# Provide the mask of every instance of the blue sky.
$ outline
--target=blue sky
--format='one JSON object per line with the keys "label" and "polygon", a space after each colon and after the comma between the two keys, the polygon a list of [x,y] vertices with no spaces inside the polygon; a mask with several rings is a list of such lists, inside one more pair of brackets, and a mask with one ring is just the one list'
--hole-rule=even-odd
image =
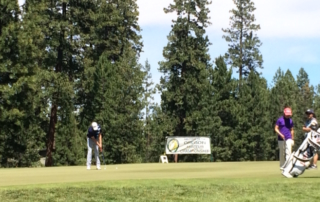
{"label": "blue sky", "polygon": [[[263,56],[264,62],[264,69],[261,70],[263,77],[267,79],[269,86],[276,71],[280,66],[283,71],[289,70],[296,76],[302,66],[308,74],[311,84],[317,86],[320,82],[319,78],[320,76],[320,28],[319,24],[320,14],[320,0],[253,0],[257,9],[255,11],[256,23],[261,24],[261,29],[256,33],[263,44],[260,50]],[[140,14],[139,23],[142,29],[141,33],[144,47],[140,60],[142,64],[148,59],[152,69],[151,71],[154,82],[158,84],[161,74],[158,70],[159,67],[158,62],[163,60],[162,52],[163,48],[167,43],[167,37],[171,29],[171,20],[177,17],[173,14],[165,14],[162,9],[174,1],[172,0],[137,0]],[[220,55],[223,55],[227,51],[228,45],[222,37],[224,33],[220,29],[229,27],[229,17],[232,15],[228,12],[234,7],[233,0],[212,0],[212,4],[209,6],[211,21],[212,24],[207,29],[207,34],[212,44],[209,51],[212,61]],[[160,95],[155,95],[155,102],[160,102]],[[21,4],[25,0],[19,0]]]}
{"label": "blue sky", "polygon": [[[280,67],[284,72],[289,68],[295,78],[299,70],[302,66],[308,74],[311,84],[315,86],[320,84],[320,28],[318,20],[320,17],[320,0],[254,0],[256,9],[254,13],[256,18],[256,23],[261,24],[261,29],[256,33],[263,44],[260,50],[263,56],[264,61],[263,65],[265,69],[261,69],[262,76],[267,79],[269,85],[272,85],[272,80],[276,70]],[[162,9],[174,1],[172,0],[137,0],[140,13],[139,23],[143,31],[141,32],[144,44],[144,53],[141,54],[140,62],[143,64],[146,59],[148,59],[152,69],[153,81],[158,84],[161,74],[158,70],[159,67],[158,62],[163,60],[162,53],[163,48],[167,43],[167,36],[171,29],[171,20],[177,17],[173,14],[165,14]],[[211,24],[207,29],[207,34],[212,44],[209,51],[212,61],[217,57],[224,54],[227,50],[228,46],[227,42],[222,37],[224,33],[220,29],[229,27],[230,10],[235,7],[232,0],[212,0],[212,4],[209,7],[210,10]],[[160,101],[160,96],[156,94],[155,98],[157,102]]]}

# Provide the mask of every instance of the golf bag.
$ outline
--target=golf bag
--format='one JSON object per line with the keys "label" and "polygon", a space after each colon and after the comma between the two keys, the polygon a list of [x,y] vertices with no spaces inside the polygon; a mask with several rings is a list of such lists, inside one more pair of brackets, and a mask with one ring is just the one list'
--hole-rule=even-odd
{"label": "golf bag", "polygon": [[302,174],[303,174],[306,168],[308,168],[314,156],[320,148],[320,133],[312,130],[308,133],[307,133],[306,137],[303,142],[297,150],[298,151],[292,152],[292,153],[281,168],[282,172],[282,175],[288,178],[297,177]]}

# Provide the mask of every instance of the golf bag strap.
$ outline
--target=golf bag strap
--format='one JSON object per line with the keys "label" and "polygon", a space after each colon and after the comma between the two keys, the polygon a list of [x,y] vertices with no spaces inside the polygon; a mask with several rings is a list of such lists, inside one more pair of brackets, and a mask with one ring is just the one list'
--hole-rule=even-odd
{"label": "golf bag strap", "polygon": [[[311,140],[313,139],[308,138],[308,144],[311,144],[309,145],[317,149],[317,151],[320,147],[320,145],[313,141]],[[295,154],[294,157],[299,160],[303,162],[307,162],[311,160],[314,156],[313,154],[310,158],[303,159],[298,156]]]}
{"label": "golf bag strap", "polygon": [[318,150],[320,147],[320,145],[315,142],[311,139],[309,137],[308,142],[308,143]]}
{"label": "golf bag strap", "polygon": [[313,154],[313,156],[309,158],[303,159],[295,155],[293,156],[298,160],[303,162],[307,162],[311,160],[314,156]]}
{"label": "golf bag strap", "polygon": [[291,153],[290,157],[287,159],[286,160],[284,164],[283,164],[281,168],[285,168],[289,162],[292,158],[293,155],[294,157],[294,153]]}

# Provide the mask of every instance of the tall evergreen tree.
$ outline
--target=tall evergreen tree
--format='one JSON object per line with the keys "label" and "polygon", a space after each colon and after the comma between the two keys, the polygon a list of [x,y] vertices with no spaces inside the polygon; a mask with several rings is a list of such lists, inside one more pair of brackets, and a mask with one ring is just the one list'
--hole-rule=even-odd
{"label": "tall evergreen tree", "polygon": [[213,110],[217,112],[219,119],[214,122],[217,124],[214,128],[212,137],[213,155],[213,161],[228,161],[233,160],[232,156],[232,152],[234,149],[234,140],[236,139],[235,128],[238,122],[237,120],[238,104],[236,100],[236,87],[237,81],[232,78],[232,69],[228,69],[223,57],[219,56],[215,61],[215,66],[212,73],[212,77],[211,81],[213,88],[212,98],[214,101],[213,107],[214,106]]}
{"label": "tall evergreen tree", "polygon": [[168,45],[164,48],[163,53],[165,61],[160,62],[160,70],[164,75],[160,80],[162,104],[161,108],[166,115],[171,118],[174,128],[174,136],[209,136],[212,130],[212,124],[210,105],[211,100],[209,78],[209,69],[211,68],[210,59],[208,52],[209,41],[207,36],[205,36],[205,29],[209,24],[209,16],[208,1],[200,1],[174,0],[174,3],[164,10],[167,13],[177,12],[177,19],[173,21],[174,24],[168,38]]}
{"label": "tall evergreen tree", "polygon": [[[70,71],[69,67],[71,67],[73,61],[69,59],[70,55],[69,48],[71,44],[69,40],[68,40],[70,36],[72,40],[72,35],[69,31],[73,30],[69,26],[73,24],[69,22],[70,18],[67,13],[69,9],[70,4],[64,1],[54,1],[50,4],[48,4],[48,14],[52,25],[46,35],[49,40],[48,47],[49,45],[47,62],[43,68],[48,71],[48,75],[50,79],[52,79],[48,86],[45,87],[48,92],[50,92],[50,100],[51,104],[49,128],[47,134],[47,153],[46,166],[52,166],[53,164],[52,153],[55,148],[56,125],[58,121],[58,109],[61,105],[64,99],[66,100],[70,100],[69,95],[73,95],[72,89],[72,85],[69,81],[68,74]],[[61,97],[63,93],[65,97]]]}
{"label": "tall evergreen tree", "polygon": [[269,107],[267,83],[265,79],[262,78],[254,72],[251,72],[245,80],[243,80],[243,84],[240,90],[240,93],[238,101],[239,106],[240,106],[237,114],[238,124],[236,128],[235,127],[236,133],[235,148],[233,151],[234,160],[266,160],[268,155],[269,150],[268,141],[270,136],[271,138],[273,134],[268,131],[270,131],[268,121],[269,121],[268,117],[269,115],[268,111]]}
{"label": "tall evergreen tree", "polygon": [[60,119],[56,126],[56,133],[55,144],[56,150],[53,154],[52,158],[53,158],[54,165],[58,166],[61,165],[65,166],[72,165],[81,165],[85,162],[84,159],[85,154],[82,149],[86,147],[86,144],[83,137],[84,137],[83,133],[78,129],[78,124],[76,120],[76,113],[74,113],[74,107],[72,102],[69,106],[64,106],[61,110],[59,118]]}
{"label": "tall evergreen tree", "polygon": [[6,1],[1,1],[0,4],[1,13],[0,20],[0,122],[2,127],[0,131],[0,138],[1,142],[0,149],[1,164],[5,164],[8,158],[19,157],[16,154],[21,152],[21,146],[19,143],[18,137],[20,132],[19,128],[21,127],[20,121],[23,116],[23,113],[15,101],[15,93],[21,93],[19,83],[17,88],[17,83],[22,72],[19,69],[19,46],[18,42],[19,28],[19,13],[20,13],[17,1],[8,0]]}
{"label": "tall evergreen tree", "polygon": [[[141,37],[139,34],[140,28],[138,24],[138,8],[135,0],[122,1],[114,0],[108,1],[98,1],[94,2],[90,1],[78,2],[78,6],[88,9],[78,12],[83,16],[85,16],[83,21],[79,23],[81,31],[80,35],[83,40],[84,58],[83,66],[84,70],[81,78],[77,84],[79,88],[78,97],[78,104],[81,109],[80,123],[82,128],[85,129],[90,121],[93,121],[86,118],[86,114],[90,113],[93,106],[90,100],[94,99],[92,95],[88,93],[93,86],[93,78],[96,70],[95,70],[100,57],[103,53],[107,53],[108,59],[112,62],[118,62],[124,55],[124,50],[129,47],[139,56],[142,46]],[[104,14],[108,12],[108,16]]]}
{"label": "tall evergreen tree", "polygon": [[87,115],[90,116],[90,120],[95,120],[101,123],[106,156],[106,160],[111,163],[129,163],[142,161],[140,152],[143,141],[143,123],[141,113],[143,109],[143,93],[144,89],[142,83],[144,74],[141,70],[140,66],[137,62],[134,52],[128,51],[123,58],[119,62],[113,63],[108,60],[109,56],[105,53],[101,56],[95,72],[94,81],[94,85],[90,92],[92,93],[94,98],[91,102],[94,107],[92,113]]}
{"label": "tall evergreen tree", "polygon": [[[88,125],[92,120],[88,116],[92,111],[93,106],[91,100],[94,99],[92,94],[88,93],[93,87],[94,76],[97,64],[102,54],[105,53],[108,55],[110,61],[117,62],[123,56],[122,49],[129,46],[138,47],[142,46],[140,40],[141,36],[136,32],[140,32],[140,28],[137,23],[138,19],[138,15],[136,1],[130,1],[130,5],[125,1],[112,0],[108,1],[77,1],[77,7],[82,8],[77,10],[77,15],[79,19],[80,37],[82,40],[83,56],[84,60],[83,65],[83,72],[81,78],[76,84],[78,86],[79,90],[77,94],[77,106],[82,112],[79,117],[80,121],[80,126],[82,130],[87,129]],[[126,27],[122,25],[131,22]],[[140,50],[135,53],[139,54]]]}
{"label": "tall evergreen tree", "polygon": [[149,121],[147,128],[146,128],[150,138],[149,141],[149,148],[147,151],[147,161],[150,162],[158,162],[159,160],[159,154],[165,153],[166,137],[174,134],[174,126],[172,122],[171,121],[171,117],[162,112],[162,110],[160,106],[156,104],[157,105],[153,106],[152,111],[151,110],[148,122]]}
{"label": "tall evergreen tree", "polygon": [[37,75],[39,71],[39,61],[34,59],[42,55],[35,45],[41,37],[37,29],[33,29],[32,24],[27,20],[22,22],[19,20],[21,15],[24,16],[20,11],[17,1],[2,1],[0,5],[5,12],[1,16],[4,21],[1,20],[1,33],[0,37],[4,37],[0,40],[2,43],[0,60],[1,78],[1,97],[4,101],[1,106],[1,120],[2,129],[0,133],[4,131],[5,137],[2,142],[6,147],[2,153],[3,157],[1,161],[5,165],[7,158],[16,158],[19,166],[35,166],[39,161],[39,150],[45,148],[43,143],[44,137],[43,124],[46,120],[45,108],[40,97],[41,93],[40,84]]}
{"label": "tall evergreen tree", "polygon": [[[62,117],[71,116],[74,110],[65,110],[65,108],[73,104],[73,100],[77,91],[74,86],[74,81],[77,81],[79,77],[78,74],[82,72],[80,68],[81,59],[80,55],[81,51],[80,43],[77,37],[79,34],[77,23],[75,16],[75,1],[61,1],[57,0],[49,2],[45,1],[26,0],[25,11],[24,17],[30,25],[32,23],[34,28],[43,35],[42,42],[39,42],[38,47],[43,53],[40,61],[37,61],[40,67],[39,75],[41,87],[44,93],[43,97],[49,105],[50,111],[48,112],[49,122],[46,131],[47,135],[46,140],[46,166],[53,166],[52,152],[56,149],[62,149],[62,147],[55,148],[56,124],[65,125],[67,129],[68,122],[64,122]],[[66,138],[69,131],[64,131],[60,135]],[[66,141],[72,141],[71,139],[65,138]]]}
{"label": "tall evergreen tree", "polygon": [[319,116],[320,114],[320,84],[318,84],[315,89],[314,104],[313,106],[316,114],[317,115]]}
{"label": "tall evergreen tree", "polygon": [[[13,157],[12,154],[14,153],[13,148],[9,148],[8,149],[10,142],[14,141],[14,138],[10,139],[17,131],[6,130],[6,128],[10,128],[15,127],[16,129],[15,122],[18,121],[14,119],[20,118],[23,115],[11,105],[15,103],[10,103],[10,98],[14,93],[14,89],[12,89],[12,86],[17,80],[13,70],[15,70],[19,62],[17,57],[19,52],[18,45],[18,41],[19,25],[16,25],[19,23],[18,16],[19,10],[17,1],[9,1],[1,1],[0,4],[1,13],[0,20],[0,82],[1,86],[0,91],[0,107],[1,125],[5,125],[8,127],[3,127],[0,131],[0,137],[1,141],[0,146],[1,163],[3,164],[6,163],[8,157]],[[9,149],[11,154],[6,154],[6,151]]]}
{"label": "tall evergreen tree", "polygon": [[80,2],[81,7],[88,7],[88,12],[81,13],[85,16],[84,21],[80,23],[81,32],[80,36],[84,41],[84,54],[83,72],[81,78],[77,84],[79,90],[77,96],[77,104],[80,110],[79,122],[81,130],[85,131],[92,121],[95,120],[101,123],[103,131],[104,147],[109,149],[105,152],[109,162],[115,162],[119,163],[140,161],[140,156],[135,156],[141,145],[143,138],[142,133],[143,125],[141,111],[143,107],[143,98],[142,100],[143,88],[142,83],[144,73],[140,70],[141,66],[137,62],[138,57],[142,48],[141,36],[139,35],[140,28],[138,24],[138,9],[136,0],[119,1],[117,0],[109,0],[111,1]]}
{"label": "tall evergreen tree", "polygon": [[[274,85],[273,86],[271,90],[271,103],[274,103],[272,109],[273,119],[283,114],[283,109],[287,106],[291,107],[293,111],[294,116],[296,116],[297,112],[297,103],[299,91],[296,80],[294,78],[290,70],[287,70],[285,74],[280,68],[279,68],[276,73],[273,80]],[[275,119],[274,122],[276,121]]]}
{"label": "tall evergreen tree", "polygon": [[152,139],[151,132],[150,124],[151,120],[150,109],[151,111],[154,107],[156,105],[152,102],[154,98],[153,97],[154,92],[155,94],[155,90],[153,87],[152,75],[150,74],[151,67],[147,59],[145,63],[145,64],[142,68],[143,73],[144,71],[143,87],[144,85],[144,101],[145,115],[144,113],[145,119],[144,127],[145,141],[145,150],[144,148],[145,154],[145,158],[147,162],[149,161],[151,146]]}
{"label": "tall evergreen tree", "polygon": [[253,13],[256,9],[253,2],[250,0],[233,0],[234,4],[236,5],[236,9],[232,9],[230,12],[233,14],[230,18],[231,27],[226,29],[221,29],[227,34],[222,37],[229,43],[229,47],[228,51],[225,56],[229,64],[233,67],[238,69],[239,75],[239,81],[241,82],[243,76],[248,76],[251,71],[257,72],[257,68],[262,68],[263,59],[261,54],[259,48],[262,44],[259,39],[254,33],[260,29],[260,25],[254,23],[256,19]]}
{"label": "tall evergreen tree", "polygon": [[314,94],[315,94],[313,86],[310,86],[310,83],[307,72],[302,68],[301,68],[297,76],[297,84],[299,89],[299,93],[297,99],[297,110],[296,119],[297,121],[295,126],[296,130],[296,137],[295,139],[297,144],[300,144],[304,139],[304,133],[302,130],[302,128],[306,120],[306,118],[305,111],[308,109],[313,108],[314,98]]}

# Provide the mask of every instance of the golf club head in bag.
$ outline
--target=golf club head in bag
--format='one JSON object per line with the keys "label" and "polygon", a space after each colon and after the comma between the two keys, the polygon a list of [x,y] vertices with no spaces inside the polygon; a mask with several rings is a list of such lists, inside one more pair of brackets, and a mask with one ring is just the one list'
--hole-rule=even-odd
{"label": "golf club head in bag", "polygon": [[297,150],[297,151],[293,152],[283,165],[281,169],[282,171],[282,175],[288,178],[297,177],[303,174],[306,168],[308,168],[314,156],[320,148],[320,133],[317,132],[312,130],[308,133],[307,133],[306,137],[300,146]]}

